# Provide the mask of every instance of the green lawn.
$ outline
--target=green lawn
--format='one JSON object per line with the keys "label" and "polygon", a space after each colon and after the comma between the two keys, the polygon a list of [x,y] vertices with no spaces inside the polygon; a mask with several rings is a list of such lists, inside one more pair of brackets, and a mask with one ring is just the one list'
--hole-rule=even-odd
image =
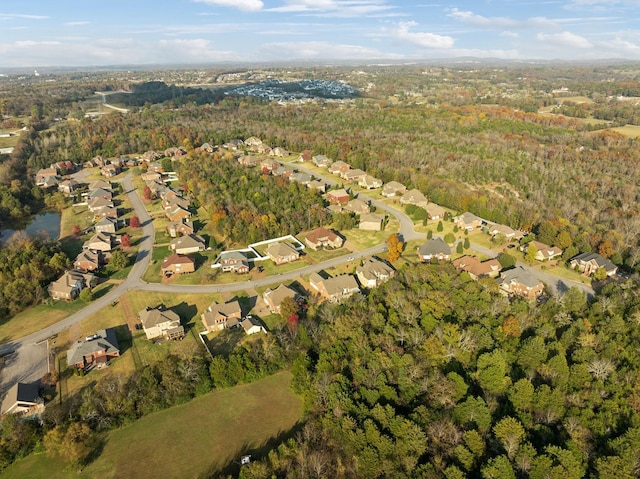
{"label": "green lawn", "polygon": [[59,321],[81,309],[86,305],[79,299],[74,302],[55,301],[51,300],[48,304],[41,304],[30,308],[1,323],[0,326],[0,342],[3,343],[23,337],[40,330]]}
{"label": "green lawn", "polygon": [[256,458],[266,454],[293,431],[302,418],[302,402],[290,389],[291,373],[282,372],[256,382],[210,393],[195,399],[186,404],[148,415],[132,424],[106,434],[104,448],[98,458],[78,474],[64,470],[64,465],[58,460],[53,460],[45,454],[34,454],[18,461],[3,472],[3,477],[9,479],[25,479],[34,478],[65,479],[69,477],[88,478],[179,478],[212,477],[221,471],[238,474],[232,463],[247,452]]}

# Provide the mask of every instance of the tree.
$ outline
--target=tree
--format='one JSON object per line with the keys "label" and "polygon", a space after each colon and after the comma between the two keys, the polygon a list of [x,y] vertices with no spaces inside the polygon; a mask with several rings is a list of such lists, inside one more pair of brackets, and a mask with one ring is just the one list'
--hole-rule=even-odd
{"label": "tree", "polygon": [[129,259],[128,255],[121,250],[117,250],[113,252],[109,263],[112,268],[116,270],[120,270],[126,268],[129,264]]}
{"label": "tree", "polygon": [[456,248],[456,253],[461,254],[464,252],[463,245],[463,243],[462,242],[458,242]]}
{"label": "tree", "polygon": [[400,239],[399,234],[392,234],[387,238],[388,258],[389,262],[394,262],[398,260],[402,252],[404,247],[404,243]]}
{"label": "tree", "polygon": [[442,221],[439,221],[437,225],[437,230],[438,232],[442,232],[444,228],[443,225]]}
{"label": "tree", "polygon": [[147,201],[150,201],[152,198],[152,192],[148,185],[143,188],[143,199]]}
{"label": "tree", "polygon": [[607,276],[607,272],[605,268],[598,268],[593,274],[593,278],[596,280],[600,281],[605,279]]}
{"label": "tree", "polygon": [[513,460],[518,450],[521,441],[525,434],[523,426],[517,419],[507,416],[498,422],[493,428],[494,434],[505,450],[510,460]]}
{"label": "tree", "polygon": [[281,303],[280,310],[280,314],[285,320],[289,320],[290,317],[298,314],[299,310],[299,305],[294,299],[290,297],[286,297]]}
{"label": "tree", "polygon": [[502,253],[497,256],[497,259],[503,269],[507,269],[515,267],[516,263],[516,258],[512,256],[507,253]]}
{"label": "tree", "polygon": [[172,163],[172,159],[170,157],[166,157],[161,160],[161,165],[164,172],[171,172],[173,169]]}
{"label": "tree", "polygon": [[72,235],[77,238],[79,237],[81,233],[81,229],[79,225],[75,224],[72,229]]}
{"label": "tree", "polygon": [[87,288],[82,289],[82,290],[79,295],[79,298],[84,302],[88,302],[92,301],[94,296],[93,293],[92,289],[87,287]]}
{"label": "tree", "polygon": [[428,229],[427,232],[427,239],[431,239],[433,237],[433,233],[431,229]]}
{"label": "tree", "polygon": [[82,422],[74,422],[66,428],[63,426],[59,426],[48,432],[44,438],[44,442],[45,448],[50,455],[59,456],[66,460],[70,466],[75,466],[80,468],[84,465],[92,450],[95,443],[95,437],[88,425]]}
{"label": "tree", "polygon": [[129,248],[131,245],[131,237],[129,236],[130,235],[126,233],[121,236],[121,246],[124,248]]}
{"label": "tree", "polygon": [[451,245],[452,244],[456,241],[455,235],[451,232],[449,232],[444,236],[444,240],[447,244]]}
{"label": "tree", "polygon": [[135,215],[131,217],[129,221],[129,225],[130,227],[135,229],[140,228],[140,221],[138,216]]}
{"label": "tree", "polygon": [[532,243],[528,243],[526,251],[525,258],[531,265],[536,259],[536,255],[538,254],[538,250],[536,246]]}

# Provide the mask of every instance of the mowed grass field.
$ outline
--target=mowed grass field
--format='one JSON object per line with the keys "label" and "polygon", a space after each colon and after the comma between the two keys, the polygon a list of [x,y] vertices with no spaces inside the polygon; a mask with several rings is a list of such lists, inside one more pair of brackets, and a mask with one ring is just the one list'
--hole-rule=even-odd
{"label": "mowed grass field", "polygon": [[64,463],[43,453],[32,455],[20,460],[4,471],[2,477],[8,479],[27,479],[34,478],[65,479],[69,477],[110,479],[121,478],[177,478],[215,477],[217,473],[227,468],[242,455],[249,454],[258,457],[277,445],[277,438],[287,435],[302,420],[302,401],[290,389],[291,376],[290,372],[282,372],[253,383],[212,392],[179,406],[148,415],[132,424],[106,434],[104,448],[98,458],[79,473],[64,469]]}

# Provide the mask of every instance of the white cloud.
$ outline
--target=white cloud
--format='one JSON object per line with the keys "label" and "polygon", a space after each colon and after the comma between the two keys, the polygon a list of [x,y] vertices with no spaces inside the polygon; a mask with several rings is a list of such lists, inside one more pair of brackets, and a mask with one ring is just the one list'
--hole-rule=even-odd
{"label": "white cloud", "polygon": [[422,48],[447,49],[452,48],[455,42],[454,38],[427,32],[411,32],[410,28],[417,26],[416,22],[411,21],[409,22],[402,22],[398,23],[396,28],[390,29],[385,29],[389,36],[401,40],[414,44]]}
{"label": "white cloud", "polygon": [[315,42],[279,42],[269,43],[262,46],[259,51],[259,57],[263,59],[272,60],[312,60],[316,59],[331,60],[355,60],[378,59],[395,59],[402,58],[402,56],[392,54],[388,54],[371,48],[358,45],[338,44],[321,41]]}
{"label": "white cloud", "polygon": [[504,31],[499,35],[503,37],[518,38],[519,36],[519,34],[515,32],[509,31]]}
{"label": "white cloud", "polygon": [[582,48],[590,48],[594,45],[583,37],[566,31],[555,34],[547,34],[539,33],[536,38],[540,41],[561,47]]}
{"label": "white cloud", "polygon": [[86,21],[70,21],[72,22],[67,22],[63,25],[68,26],[76,26],[87,25],[91,23],[92,22]]}
{"label": "white cloud", "polygon": [[294,13],[320,16],[343,17],[369,16],[387,13],[396,7],[386,5],[385,0],[285,0],[285,5],[267,9],[265,11],[281,13]]}
{"label": "white cloud", "polygon": [[470,11],[463,11],[456,8],[454,8],[446,15],[465,24],[473,27],[487,29],[525,29],[529,28],[548,29],[552,29],[559,28],[558,23],[554,20],[547,19],[546,17],[531,17],[523,21],[517,20],[507,17],[487,17],[476,14]]}
{"label": "white cloud", "polygon": [[10,14],[0,13],[0,20],[13,19],[29,19],[36,20],[47,19],[51,17],[39,15],[17,14]]}
{"label": "white cloud", "polygon": [[259,11],[263,9],[264,5],[263,0],[193,0],[198,3],[202,3],[214,6],[221,6],[225,7],[236,8],[242,11],[252,12],[253,11]]}

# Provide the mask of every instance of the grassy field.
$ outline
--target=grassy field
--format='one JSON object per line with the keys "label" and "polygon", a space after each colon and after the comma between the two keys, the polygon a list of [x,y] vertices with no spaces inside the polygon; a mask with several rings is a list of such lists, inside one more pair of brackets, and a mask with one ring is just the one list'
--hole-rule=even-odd
{"label": "grassy field", "polygon": [[256,382],[210,393],[195,399],[186,404],[151,414],[124,428],[106,434],[104,448],[98,458],[78,474],[65,471],[62,463],[43,454],[32,455],[18,461],[3,472],[3,477],[9,479],[49,478],[62,479],[70,477],[103,479],[133,477],[140,478],[164,478],[209,477],[222,473],[238,473],[233,464],[243,454],[251,454],[255,457],[262,456],[291,434],[302,418],[302,402],[290,389],[291,373],[282,372]]}
{"label": "grassy field", "polygon": [[636,138],[640,137],[640,126],[631,125],[627,125],[623,127],[612,128],[609,130],[617,132],[626,136],[630,138]]}

